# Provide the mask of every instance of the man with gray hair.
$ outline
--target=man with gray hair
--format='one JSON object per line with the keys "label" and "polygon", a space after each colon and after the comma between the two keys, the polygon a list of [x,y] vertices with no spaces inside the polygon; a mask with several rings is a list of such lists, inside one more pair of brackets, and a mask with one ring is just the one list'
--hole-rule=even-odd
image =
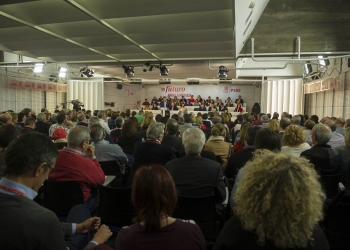
{"label": "man with gray hair", "polygon": [[91,207],[97,198],[90,194],[91,188],[97,188],[99,184],[103,184],[105,180],[105,175],[101,168],[95,155],[95,147],[89,144],[90,136],[90,130],[88,127],[80,126],[76,126],[69,131],[67,142],[67,147],[59,151],[60,155],[57,157],[55,168],[57,172],[48,178],[57,181],[74,181],[78,183],[82,189],[84,197],[84,201],[88,203],[87,206]]}
{"label": "man with gray hair", "polygon": [[281,119],[285,117],[285,118],[289,118],[289,113],[287,112],[283,112],[281,116]]}
{"label": "man with gray hair", "polygon": [[88,126],[87,121],[85,114],[81,111],[78,112],[82,112],[77,115],[78,122],[77,125],[83,126],[87,127]]}
{"label": "man with gray hair", "polygon": [[225,200],[226,193],[221,164],[217,162],[201,157],[200,153],[204,147],[205,141],[205,136],[202,130],[198,128],[190,128],[183,133],[182,141],[186,154],[184,157],[170,161],[165,166],[173,177],[179,195],[192,196],[204,196],[213,195],[218,206],[217,207],[218,212],[221,213],[222,209],[221,203]]}
{"label": "man with gray hair", "polygon": [[119,167],[121,174],[124,174],[125,170],[125,165],[128,161],[128,159],[119,145],[115,144],[110,144],[108,141],[104,140],[106,135],[106,134],[103,128],[100,124],[95,124],[90,127],[90,130],[91,128],[90,135],[93,142],[90,144],[95,147],[95,155],[98,161],[101,162],[111,161],[115,161]]}
{"label": "man with gray hair", "polygon": [[263,128],[268,128],[269,119],[267,115],[262,115],[260,120],[264,123],[260,126]]}
{"label": "man with gray hair", "polygon": [[182,137],[183,133],[188,129],[193,127],[192,122],[192,115],[190,114],[184,114],[184,124],[179,126],[181,138]]}
{"label": "man with gray hair", "polygon": [[158,163],[156,164],[165,165],[169,161],[176,158],[176,157],[171,147],[167,146],[161,145],[162,140],[164,136],[164,132],[165,124],[158,122],[153,122],[148,128],[146,134],[147,139],[146,142],[139,142],[134,144],[134,158],[135,162],[143,164]]}
{"label": "man with gray hair", "polygon": [[116,142],[121,135],[121,131],[124,123],[124,118],[122,116],[118,116],[115,120],[115,124],[116,128],[115,129],[111,131],[110,136],[111,136],[113,141]]}
{"label": "man with gray hair", "polygon": [[[103,128],[103,123],[108,124],[102,121],[102,123],[99,118],[97,116],[93,116],[89,118],[88,123],[88,125],[89,129],[92,125],[96,124],[100,124]],[[112,144],[114,144],[114,140],[113,142],[111,135],[110,137],[110,134],[106,133],[106,138],[104,139],[108,141]],[[107,126],[108,128],[108,125]]]}
{"label": "man with gray hair", "polygon": [[292,121],[292,125],[295,125],[304,130],[304,127],[300,125],[301,123],[301,116],[299,115],[293,115],[291,121]]}
{"label": "man with gray hair", "polygon": [[106,130],[104,131],[108,134],[110,134],[110,129],[108,125],[105,120],[106,120],[106,114],[104,110],[99,110],[97,114],[97,116],[99,119],[101,126]]}
{"label": "man with gray hair", "polygon": [[324,124],[330,127],[331,131],[332,131],[330,141],[326,144],[329,145],[333,148],[335,148],[339,146],[344,146],[345,144],[344,140],[344,136],[336,132],[336,123],[333,121],[329,119],[330,120],[326,120]]}
{"label": "man with gray hair", "polygon": [[[310,149],[303,151],[300,156],[309,159],[312,164],[314,164],[315,170],[321,175],[333,175],[341,173],[342,158],[341,154],[334,149],[329,145],[327,144],[331,138],[332,134],[330,127],[321,123],[314,125],[311,135],[312,139],[312,142],[314,146]],[[335,184],[338,185],[338,183]]]}
{"label": "man with gray hair", "polygon": [[218,115],[214,115],[213,120],[212,118],[212,123],[215,124],[217,124],[222,122],[222,117]]}
{"label": "man with gray hair", "polygon": [[45,113],[39,113],[36,117],[36,122],[34,130],[38,132],[42,133],[48,136],[49,136],[49,130],[52,124],[47,122],[46,121],[46,117]]}

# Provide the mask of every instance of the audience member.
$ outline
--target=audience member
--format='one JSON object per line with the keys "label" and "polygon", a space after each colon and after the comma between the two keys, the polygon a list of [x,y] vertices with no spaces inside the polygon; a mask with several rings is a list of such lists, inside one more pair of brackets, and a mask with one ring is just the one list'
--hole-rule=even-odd
{"label": "audience member", "polygon": [[181,138],[183,134],[187,129],[188,129],[193,127],[192,122],[192,115],[190,114],[185,114],[184,117],[184,124],[179,126],[180,132]]}
{"label": "audience member", "polygon": [[342,156],[343,164],[344,167],[347,161],[348,162],[350,159],[350,128],[348,128],[345,130],[345,134],[344,139],[345,145],[339,146],[334,149],[339,152]]}
{"label": "audience member", "polygon": [[[142,122],[140,126],[141,130],[138,131],[138,137],[140,137],[143,141],[147,140],[146,132],[148,128],[151,124],[155,122],[153,118],[154,117],[146,116],[144,120]],[[160,119],[164,118],[166,117],[163,117]]]}
{"label": "audience member", "polygon": [[174,183],[168,171],[161,166],[152,164],[146,167],[142,167],[136,172],[132,188],[132,201],[137,213],[136,223],[129,227],[125,227],[119,231],[117,238],[116,245],[117,249],[132,249],[136,250],[140,249],[195,249],[206,250],[204,237],[199,227],[192,221],[184,221],[170,217],[175,208],[177,200],[177,196]]}
{"label": "audience member", "polygon": [[310,119],[314,121],[316,125],[317,124],[319,123],[319,119],[317,115],[311,115]]}
{"label": "audience member", "polygon": [[117,142],[118,139],[121,135],[122,128],[124,123],[124,119],[120,116],[118,116],[115,120],[115,129],[111,131],[110,136],[111,136],[113,141],[116,142]]}
{"label": "audience member", "polygon": [[169,146],[173,148],[177,157],[181,156],[183,152],[182,145],[182,139],[183,138],[179,137],[180,132],[179,127],[179,123],[174,119],[170,118],[167,122],[165,129],[166,133],[166,134],[163,138],[161,144],[165,146]]}
{"label": "audience member", "polygon": [[125,165],[128,161],[128,159],[119,145],[115,144],[110,144],[108,141],[104,140],[106,134],[103,128],[100,124],[95,124],[90,127],[90,135],[93,142],[91,144],[95,149],[95,155],[98,161],[100,162],[111,161],[115,161],[119,167],[121,173],[124,174],[125,170]]}
{"label": "audience member", "polygon": [[279,124],[279,130],[280,130],[278,135],[279,135],[281,141],[282,141],[284,134],[285,129],[292,124],[291,120],[289,118],[283,117],[282,117]]}
{"label": "audience member", "polygon": [[13,125],[10,124],[0,125],[0,178],[4,176],[5,168],[5,156],[6,150],[9,145],[13,140],[17,138],[19,134],[17,130]]}
{"label": "audience member", "polygon": [[86,117],[87,116],[83,113],[79,113],[77,116],[78,123],[76,124],[78,125],[87,127],[88,125]]}
{"label": "audience member", "polygon": [[124,153],[127,153],[133,155],[134,147],[135,143],[140,142],[141,138],[136,134],[138,134],[137,123],[137,119],[135,123],[134,121],[132,120],[137,118],[132,117],[127,121],[126,121],[122,127],[121,134],[117,141],[117,144],[123,149]]}
{"label": "audience member", "polygon": [[66,115],[64,114],[58,114],[56,118],[57,120],[57,124],[54,124],[50,127],[49,132],[49,136],[52,137],[52,134],[54,130],[58,128],[62,128],[65,129],[67,134],[69,133],[69,128],[66,126],[65,125],[67,121],[66,119]]}
{"label": "audience member", "polygon": [[292,124],[297,126],[301,128],[302,129],[303,129],[305,128],[301,126],[301,117],[299,115],[295,115],[293,116],[292,117],[292,121],[291,119]]}
{"label": "audience member", "polygon": [[295,125],[291,125],[286,128],[284,134],[282,141],[282,145],[281,152],[294,157],[299,157],[302,152],[308,149],[310,149],[310,145],[309,144],[305,142],[305,137],[303,131],[299,126]]}
{"label": "audience member", "polygon": [[328,120],[330,120],[330,118],[328,117],[324,117],[320,119],[322,120],[318,121],[323,124]]}
{"label": "audience member", "polygon": [[333,148],[340,146],[341,146],[345,145],[344,140],[344,136],[336,132],[336,123],[332,120],[328,119],[330,120],[326,120],[324,124],[330,127],[332,132],[331,137],[331,138],[327,144],[329,145]]}
{"label": "audience member", "polygon": [[52,124],[48,123],[47,124],[46,115],[45,113],[39,113],[36,118],[36,122],[34,130],[38,132],[42,133],[48,136],[49,136],[49,130]]}
{"label": "audience member", "polygon": [[200,155],[205,143],[205,134],[198,128],[190,128],[184,132],[182,140],[186,156],[168,162],[165,166],[169,171],[173,178],[179,195],[190,196],[202,196],[213,195],[218,204],[217,207],[219,214],[223,209],[221,204],[225,199],[226,193],[224,181],[222,172],[222,168],[220,164],[211,160],[201,157]]}
{"label": "audience member", "polygon": [[272,118],[272,119],[277,120],[279,120],[279,113],[278,112],[274,112]]}
{"label": "audience member", "polygon": [[329,145],[327,144],[331,138],[332,134],[330,127],[321,123],[314,125],[312,132],[312,142],[314,146],[312,148],[305,151],[301,153],[301,157],[302,156],[310,160],[311,163],[314,164],[316,171],[321,175],[330,175],[339,174],[341,171],[342,159],[341,154],[334,149]]}
{"label": "audience member", "polygon": [[215,250],[224,249],[252,250],[257,249],[306,249],[325,250],[329,249],[327,240],[322,230],[318,224],[323,218],[323,204],[325,197],[313,166],[307,160],[265,150],[255,154],[253,161],[247,163],[245,167],[245,175],[241,180],[234,198],[236,204],[233,217],[227,222],[216,241]]}
{"label": "audience member", "polygon": [[229,158],[227,166],[225,170],[225,176],[228,178],[232,178],[236,176],[238,172],[246,163],[247,162],[252,159],[255,148],[254,144],[256,135],[257,133],[261,128],[258,126],[249,126],[245,135],[244,142],[245,142],[245,146],[243,147],[241,151],[232,153],[230,157]]}
{"label": "audience member", "polygon": [[309,119],[304,122],[304,126],[305,130],[304,128],[303,132],[306,139],[305,140],[310,146],[312,145],[311,134],[312,129],[315,125],[315,122],[313,120]]}
{"label": "audience member", "polygon": [[21,134],[29,133],[34,132],[35,124],[35,119],[32,117],[27,117],[24,123],[24,127],[21,131]]}
{"label": "audience member", "polygon": [[236,139],[235,143],[234,141],[233,152],[237,152],[242,150],[245,145],[244,140],[245,140],[245,136],[246,132],[251,125],[250,123],[246,123],[241,129],[239,135],[239,140],[237,137]]}
{"label": "audience member", "polygon": [[214,153],[217,158],[218,156],[221,160],[221,164],[223,168],[224,169],[225,169],[228,161],[228,159],[230,152],[230,144],[227,142],[225,142],[226,131],[224,125],[220,123],[216,124],[214,124],[211,130],[211,135],[208,140],[205,144],[205,150],[209,151]]}
{"label": "audience member", "polygon": [[161,165],[165,165],[169,161],[176,158],[171,147],[161,145],[162,140],[164,136],[164,131],[165,125],[159,122],[155,122],[150,125],[147,130],[146,134],[147,138],[146,142],[141,142],[135,143],[134,148],[134,154],[135,162],[142,164],[156,163]]}
{"label": "audience member", "polygon": [[262,115],[260,120],[262,121],[261,127],[264,128],[268,128],[269,120],[268,116],[266,115]]}
{"label": "audience member", "polygon": [[89,128],[82,126],[76,126],[69,131],[67,142],[68,146],[60,151],[56,162],[55,169],[57,170],[56,174],[50,177],[50,179],[58,181],[74,181],[78,183],[82,189],[84,196],[84,200],[86,203],[89,199],[89,207],[96,200],[88,198],[95,198],[90,195],[92,188],[97,188],[98,184],[103,184],[105,180],[105,176],[95,156],[95,150],[94,146],[90,145],[89,146],[90,134]]}
{"label": "audience member", "polygon": [[106,122],[106,114],[104,110],[99,110],[97,114],[98,119],[99,118],[101,126],[102,126],[107,134],[110,135],[110,128],[109,128],[107,123]]}
{"label": "audience member", "polygon": [[[262,129],[258,131],[257,131],[254,142],[255,150],[265,149],[276,152],[280,152],[281,150],[281,141],[277,133],[274,132],[268,129]],[[232,209],[235,205],[233,198],[235,196],[237,189],[239,185],[238,184],[245,174],[245,167],[242,167],[238,172],[235,181],[231,194],[230,203]]]}
{"label": "audience member", "polygon": [[[100,218],[96,217],[90,218],[90,213],[83,205],[74,207],[68,215],[67,223],[59,223],[56,215],[52,212],[32,201],[37,195],[38,190],[46,179],[56,171],[55,162],[58,153],[56,148],[49,138],[41,133],[34,132],[22,135],[11,143],[7,150],[5,158],[6,162],[6,178],[0,179],[0,207],[1,217],[0,221],[2,226],[0,230],[2,249],[51,249],[56,250],[65,249],[78,250],[82,249],[86,250],[98,244],[104,243],[112,234],[106,225],[102,225],[90,242],[88,231],[98,229],[100,222]],[[68,223],[68,221],[73,222],[79,221],[79,224],[73,223]]]}
{"label": "audience member", "polygon": [[58,149],[62,149],[67,146],[67,135],[66,131],[62,128],[58,128],[56,129],[55,129],[51,137],[55,144],[57,148]]}
{"label": "audience member", "polygon": [[337,118],[335,122],[336,126],[336,132],[344,136],[345,136],[345,128],[344,130],[345,120],[343,118],[339,117],[340,118]]}

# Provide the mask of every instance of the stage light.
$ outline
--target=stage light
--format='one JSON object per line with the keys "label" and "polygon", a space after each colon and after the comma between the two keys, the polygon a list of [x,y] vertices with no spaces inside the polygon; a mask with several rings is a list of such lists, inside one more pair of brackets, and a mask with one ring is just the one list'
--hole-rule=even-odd
{"label": "stage light", "polygon": [[221,78],[226,78],[228,74],[229,70],[225,67],[224,66],[220,66],[218,72],[218,77]]}
{"label": "stage light", "polygon": [[132,66],[127,66],[123,65],[124,72],[128,78],[133,77],[134,77],[134,67]]}
{"label": "stage light", "polygon": [[307,64],[311,62],[310,61],[305,61],[308,63],[304,64],[304,71],[305,75],[307,75],[311,73],[312,72],[312,68],[311,64]]}
{"label": "stage light", "polygon": [[35,73],[42,73],[44,65],[43,63],[36,63],[33,71]]}
{"label": "stage light", "polygon": [[150,66],[150,63],[145,63],[142,67],[143,72],[147,72]]}
{"label": "stage light", "polygon": [[67,69],[68,68],[59,67],[59,78],[65,78],[66,77]]}
{"label": "stage light", "polygon": [[87,67],[83,67],[85,68],[80,69],[81,77],[84,77],[84,75],[88,77],[93,77],[94,73],[94,70],[88,69]]}
{"label": "stage light", "polygon": [[169,71],[165,66],[161,66],[159,67],[160,71],[160,76],[168,76],[169,72]]}
{"label": "stage light", "polygon": [[154,67],[152,64],[149,68],[149,71],[153,71]]}
{"label": "stage light", "polygon": [[330,63],[329,59],[326,58],[328,57],[321,56],[316,57],[320,59],[319,61],[318,59],[318,62],[320,65],[325,67],[329,65]]}

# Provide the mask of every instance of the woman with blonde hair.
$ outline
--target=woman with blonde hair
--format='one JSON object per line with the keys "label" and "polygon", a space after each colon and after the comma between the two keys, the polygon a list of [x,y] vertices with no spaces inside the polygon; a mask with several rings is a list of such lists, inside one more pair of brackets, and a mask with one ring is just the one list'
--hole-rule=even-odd
{"label": "woman with blonde hair", "polygon": [[153,114],[152,116],[147,115],[143,121],[140,126],[141,130],[138,132],[138,136],[144,140],[144,141],[148,139],[147,138],[146,133],[148,128],[151,124],[155,122],[153,118]]}
{"label": "woman with blonde hair", "polygon": [[227,164],[229,155],[230,153],[230,144],[227,142],[225,142],[226,130],[224,125],[220,123],[218,123],[213,126],[211,130],[211,135],[208,140],[205,144],[205,150],[212,152],[216,155],[214,156],[219,156],[221,160],[221,164],[223,168],[225,168]]}
{"label": "woman with blonde hair", "polygon": [[202,120],[202,116],[197,115],[196,118],[196,124],[199,125],[200,129],[204,131],[206,130],[206,126],[203,124]]}
{"label": "woman with blonde hair", "polygon": [[269,121],[268,125],[268,129],[277,133],[279,133],[279,122],[277,120],[273,119]]}
{"label": "woman with blonde hair", "polygon": [[305,137],[302,129],[297,126],[293,125],[286,127],[282,141],[282,145],[281,152],[291,156],[298,157],[299,157],[302,152],[306,150],[311,148],[309,144],[305,142]]}
{"label": "woman with blonde hair", "polygon": [[323,204],[325,196],[313,165],[307,159],[292,157],[285,154],[272,152],[268,150],[260,150],[255,153],[253,160],[246,163],[243,177],[240,181],[234,199],[236,203],[234,210],[235,215],[226,223],[216,241],[215,250],[224,249],[246,250],[265,249],[304,249],[327,250],[329,246],[326,238],[318,224],[323,218]]}

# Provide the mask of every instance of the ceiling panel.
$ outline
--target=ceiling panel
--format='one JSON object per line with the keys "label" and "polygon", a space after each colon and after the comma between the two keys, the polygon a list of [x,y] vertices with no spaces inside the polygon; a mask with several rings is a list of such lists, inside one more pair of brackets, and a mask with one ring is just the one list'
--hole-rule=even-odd
{"label": "ceiling panel", "polygon": [[201,51],[181,52],[157,53],[158,56],[162,58],[166,58],[176,60],[174,59],[182,60],[188,58],[198,59],[200,58],[204,59],[223,58],[230,58],[234,59],[234,51],[232,50],[221,50],[219,51]]}
{"label": "ceiling panel", "polygon": [[48,54],[53,57],[58,56],[67,56],[90,55],[95,55],[96,53],[90,50],[82,48],[78,47],[80,48],[73,48],[69,49],[65,48],[66,49],[62,49],[46,50],[45,49],[39,50],[29,50],[37,57],[44,57]]}
{"label": "ceiling panel", "polygon": [[16,21],[14,21],[5,17],[1,16],[0,17],[0,29],[6,28],[10,28],[24,26],[23,24]]}
{"label": "ceiling panel", "polygon": [[126,46],[118,46],[100,47],[95,47],[95,49],[96,49],[103,52],[107,54],[124,54],[128,53],[132,54],[139,53],[144,53],[144,51],[140,48],[135,45],[130,45]]}
{"label": "ceiling panel", "polygon": [[161,44],[176,43],[203,42],[226,41],[233,41],[233,28],[227,28],[225,29],[194,30],[188,31],[162,31],[155,33],[130,34],[128,36],[132,39],[136,41],[141,44]]}
{"label": "ceiling panel", "polygon": [[166,15],[146,16],[123,18],[106,19],[105,21],[124,34],[151,33],[165,32],[170,31],[174,32],[179,31],[210,29],[233,28],[232,14],[232,10],[222,10],[220,11],[203,12],[174,14]]}
{"label": "ceiling panel", "polygon": [[[93,55],[82,55],[74,56],[76,55],[66,56],[53,56],[52,59],[57,62],[80,62],[99,61],[111,61],[113,60],[103,55],[97,54],[96,53]],[[84,65],[85,63],[81,64]]]}
{"label": "ceiling panel", "polygon": [[36,25],[45,24],[65,22],[70,22],[91,20],[90,16],[82,12],[73,6],[64,1],[47,0],[43,1],[34,1],[26,3],[10,5],[0,6],[0,10],[6,13],[20,18],[28,22]]}
{"label": "ceiling panel", "polygon": [[123,60],[132,61],[142,61],[155,60],[155,58],[148,53],[146,53],[142,52],[144,53],[139,53],[121,54],[110,54],[113,56],[123,61]]}
{"label": "ceiling panel", "polygon": [[0,43],[10,41],[8,42],[16,41],[37,40],[39,41],[45,39],[51,39],[54,37],[30,27],[26,26],[21,26],[19,27],[6,28],[0,29]]}
{"label": "ceiling panel", "polygon": [[54,50],[59,49],[82,48],[76,45],[60,39],[50,39],[48,40],[21,41],[7,42],[1,42],[4,46],[9,48],[14,51],[23,50],[38,50],[43,49]]}
{"label": "ceiling panel", "polygon": [[146,1],[142,0],[130,0],[126,1],[104,0],[95,1],[77,0],[75,2],[92,12],[102,19],[129,17],[151,16],[158,15],[194,12],[211,11],[232,9],[232,0],[222,0],[219,2],[216,0],[190,0],[192,1],[184,0],[169,1],[149,0]]}
{"label": "ceiling panel", "polygon": [[95,47],[95,48],[99,47],[118,46],[132,45],[134,44],[119,35],[110,35],[108,36],[104,35],[104,36],[84,37],[71,37],[70,39],[79,43],[81,43],[89,47]]}
{"label": "ceiling panel", "polygon": [[70,22],[50,24],[41,25],[39,26],[57,34],[67,38],[74,37],[87,37],[106,36],[113,35],[116,33],[111,30],[100,23],[94,20],[90,20],[88,21]]}
{"label": "ceiling panel", "polygon": [[144,46],[144,47],[153,52],[157,54],[160,52],[181,52],[202,51],[209,51],[228,50],[232,50],[234,49],[233,42],[228,41],[230,42],[219,42],[205,43],[201,42],[195,43],[189,43],[167,44],[145,45]]}

